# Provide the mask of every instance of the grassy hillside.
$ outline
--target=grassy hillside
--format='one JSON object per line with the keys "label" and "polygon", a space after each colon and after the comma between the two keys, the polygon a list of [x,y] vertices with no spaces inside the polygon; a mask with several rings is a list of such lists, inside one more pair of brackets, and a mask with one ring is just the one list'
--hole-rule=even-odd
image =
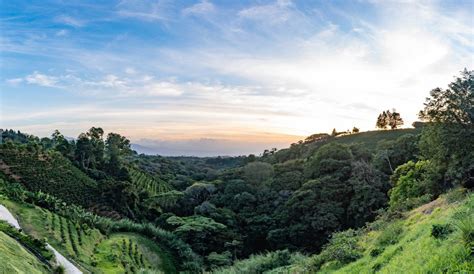
{"label": "grassy hillside", "polygon": [[275,162],[282,163],[286,161],[301,158],[307,158],[314,154],[321,146],[333,142],[348,145],[358,144],[372,152],[375,150],[380,141],[394,141],[398,138],[406,134],[416,134],[421,133],[421,128],[408,128],[407,129],[383,130],[370,131],[334,137],[326,134],[316,134],[321,136],[320,138],[312,139],[308,139],[309,137],[304,141],[292,144],[289,148],[282,149],[273,154],[264,155],[263,159],[267,161],[275,163]]}
{"label": "grassy hillside", "polygon": [[15,240],[10,237],[4,233],[0,231],[0,273],[29,273],[34,274],[45,273],[49,273],[48,269],[33,255],[25,249]]}
{"label": "grassy hillside", "polygon": [[348,237],[340,237],[325,247],[321,253],[308,257],[298,254],[280,251],[254,256],[248,259],[236,262],[233,266],[217,270],[213,273],[266,273],[270,274],[289,273],[457,273],[474,273],[474,194],[464,195],[463,191],[455,190],[431,202],[409,212],[398,218],[394,215],[381,218],[358,231],[351,230],[342,233]]}
{"label": "grassy hillside", "polygon": [[[474,273],[474,259],[469,248],[464,245],[463,238],[465,231],[459,227],[461,222],[470,223],[471,239],[474,227],[474,195],[470,195],[465,201],[450,203],[447,198],[443,197],[409,212],[406,217],[401,220],[391,222],[383,228],[370,231],[359,239],[359,243],[365,250],[362,257],[358,260],[339,269],[330,265],[322,269],[322,273],[370,273],[374,271],[381,273],[400,273],[409,270],[413,273],[433,273],[437,272],[450,273]],[[438,236],[435,227],[441,227],[440,231]]]}
{"label": "grassy hillside", "polygon": [[358,143],[363,145],[370,150],[374,150],[378,142],[383,141],[391,141],[395,140],[401,136],[407,134],[417,134],[421,132],[421,129],[408,128],[406,129],[388,130],[384,130],[370,131],[353,134],[336,137],[334,140],[334,142],[345,144],[354,144]]}
{"label": "grassy hillside", "polygon": [[152,241],[140,235],[131,233],[116,233],[109,235],[104,235],[96,229],[92,229],[86,226],[82,226],[49,211],[32,205],[21,204],[2,198],[0,201],[18,218],[20,225],[26,233],[40,239],[44,238],[61,253],[83,270],[98,273],[135,273],[142,269],[149,269],[171,273],[177,272],[171,256]]}

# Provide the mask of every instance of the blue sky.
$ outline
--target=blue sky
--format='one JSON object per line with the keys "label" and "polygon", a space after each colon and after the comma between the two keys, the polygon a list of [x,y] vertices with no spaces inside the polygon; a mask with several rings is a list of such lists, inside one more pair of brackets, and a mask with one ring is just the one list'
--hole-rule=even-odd
{"label": "blue sky", "polygon": [[334,127],[342,131],[356,126],[364,130],[373,130],[376,116],[384,109],[396,108],[409,124],[414,121],[430,89],[439,86],[444,87],[463,68],[473,69],[474,34],[473,1],[210,1],[23,1],[2,1],[0,5],[1,27],[0,50],[1,127],[18,129],[45,137],[57,128],[70,137],[95,126],[124,134],[135,142],[159,149],[166,147],[165,153],[207,155],[259,152],[265,148],[286,146],[304,136],[317,132],[330,132]]}

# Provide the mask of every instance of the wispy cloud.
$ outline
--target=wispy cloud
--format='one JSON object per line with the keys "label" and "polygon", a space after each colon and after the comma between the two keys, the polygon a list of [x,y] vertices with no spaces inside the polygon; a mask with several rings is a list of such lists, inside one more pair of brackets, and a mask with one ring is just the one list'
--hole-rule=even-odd
{"label": "wispy cloud", "polygon": [[[63,11],[31,23],[16,17],[5,21],[5,32],[0,41],[0,48],[8,60],[0,83],[2,89],[17,91],[30,96],[41,94],[48,98],[48,105],[61,109],[71,107],[74,111],[51,112],[33,99],[26,103],[15,101],[15,96],[5,96],[8,109],[3,118],[11,126],[18,125],[35,133],[59,124],[72,135],[79,130],[74,125],[85,127],[92,121],[114,130],[128,132],[131,137],[168,140],[180,138],[197,139],[209,137],[218,140],[254,138],[270,138],[268,134],[275,136],[307,135],[315,132],[349,128],[374,129],[374,119],[380,110],[395,107],[409,125],[413,121],[430,89],[447,84],[460,69],[474,67],[473,52],[474,31],[472,27],[472,10],[463,3],[428,1],[324,1],[320,2],[258,1],[252,3],[207,1],[180,2],[168,1],[141,1],[125,0],[116,5],[97,4],[87,9],[69,3],[67,16]],[[107,18],[92,22],[90,18]],[[26,119],[10,113],[21,113]],[[57,97],[58,87],[63,92]],[[81,108],[72,108],[80,102]]]}
{"label": "wispy cloud", "polygon": [[56,36],[67,36],[69,33],[69,31],[64,29],[62,29],[56,32]]}
{"label": "wispy cloud", "polygon": [[57,78],[53,76],[49,76],[44,74],[42,74],[36,71],[31,74],[26,76],[24,79],[25,83],[32,84],[47,87],[57,87],[56,85],[58,82]]}
{"label": "wispy cloud", "polygon": [[145,21],[165,21],[171,19],[168,13],[171,6],[172,6],[170,2],[161,0],[155,1],[128,0],[122,0],[117,6],[117,14],[122,17],[126,17],[133,18]]}
{"label": "wispy cloud", "polygon": [[55,21],[60,23],[74,27],[83,27],[86,23],[85,21],[68,15],[59,15],[61,16],[57,16]]}
{"label": "wispy cloud", "polygon": [[238,15],[243,18],[255,20],[264,22],[277,23],[282,23],[287,21],[290,19],[292,12],[291,13],[292,1],[279,0],[274,3],[263,5],[258,5],[243,9],[238,12]]}
{"label": "wispy cloud", "polygon": [[206,0],[204,0],[196,4],[190,6],[186,8],[182,11],[184,15],[191,15],[195,14],[199,15],[203,15],[207,14],[212,13],[216,10],[215,6],[210,2]]}

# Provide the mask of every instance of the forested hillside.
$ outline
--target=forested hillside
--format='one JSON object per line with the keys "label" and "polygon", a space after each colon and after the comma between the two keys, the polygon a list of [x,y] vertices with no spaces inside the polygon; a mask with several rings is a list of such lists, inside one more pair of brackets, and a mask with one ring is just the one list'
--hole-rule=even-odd
{"label": "forested hillside", "polygon": [[[0,148],[0,204],[6,206],[18,219],[24,230],[17,235],[11,227],[4,226],[2,231],[26,238],[24,244],[39,252],[46,252],[43,240],[52,245],[84,272],[105,273],[135,273],[149,269],[166,273],[215,271],[219,273],[256,273],[286,271],[291,273],[338,272],[345,273],[394,272],[473,272],[474,214],[471,190],[474,186],[474,72],[465,71],[444,89],[433,89],[418,117],[422,120],[412,129],[393,129],[343,134],[315,134],[282,150],[265,150],[262,155],[208,158],[139,155],[130,149],[130,140],[117,133],[105,134],[101,127],[93,127],[73,140],[66,139],[58,130],[49,138],[40,138],[13,130],[3,130]],[[10,238],[0,232],[0,259],[8,258],[2,250],[15,248]],[[40,271],[54,271],[54,263],[36,261]]]}

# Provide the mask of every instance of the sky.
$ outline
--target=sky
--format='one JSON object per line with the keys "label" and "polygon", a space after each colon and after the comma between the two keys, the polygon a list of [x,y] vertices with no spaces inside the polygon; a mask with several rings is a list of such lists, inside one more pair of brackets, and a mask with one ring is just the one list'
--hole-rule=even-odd
{"label": "sky", "polygon": [[168,155],[195,155],[200,156],[258,154],[266,148],[282,148],[314,133],[348,130],[355,126],[363,130],[374,130],[376,117],[383,110],[395,108],[410,127],[431,89],[446,86],[462,69],[474,69],[474,1],[384,1],[380,0],[328,1],[212,1],[123,0],[119,1],[86,1],[72,0],[10,1],[2,0],[0,6],[0,128],[11,128],[40,136],[48,136],[56,129],[73,138],[93,126],[99,126],[108,132],[116,132],[126,136],[143,151]]}

